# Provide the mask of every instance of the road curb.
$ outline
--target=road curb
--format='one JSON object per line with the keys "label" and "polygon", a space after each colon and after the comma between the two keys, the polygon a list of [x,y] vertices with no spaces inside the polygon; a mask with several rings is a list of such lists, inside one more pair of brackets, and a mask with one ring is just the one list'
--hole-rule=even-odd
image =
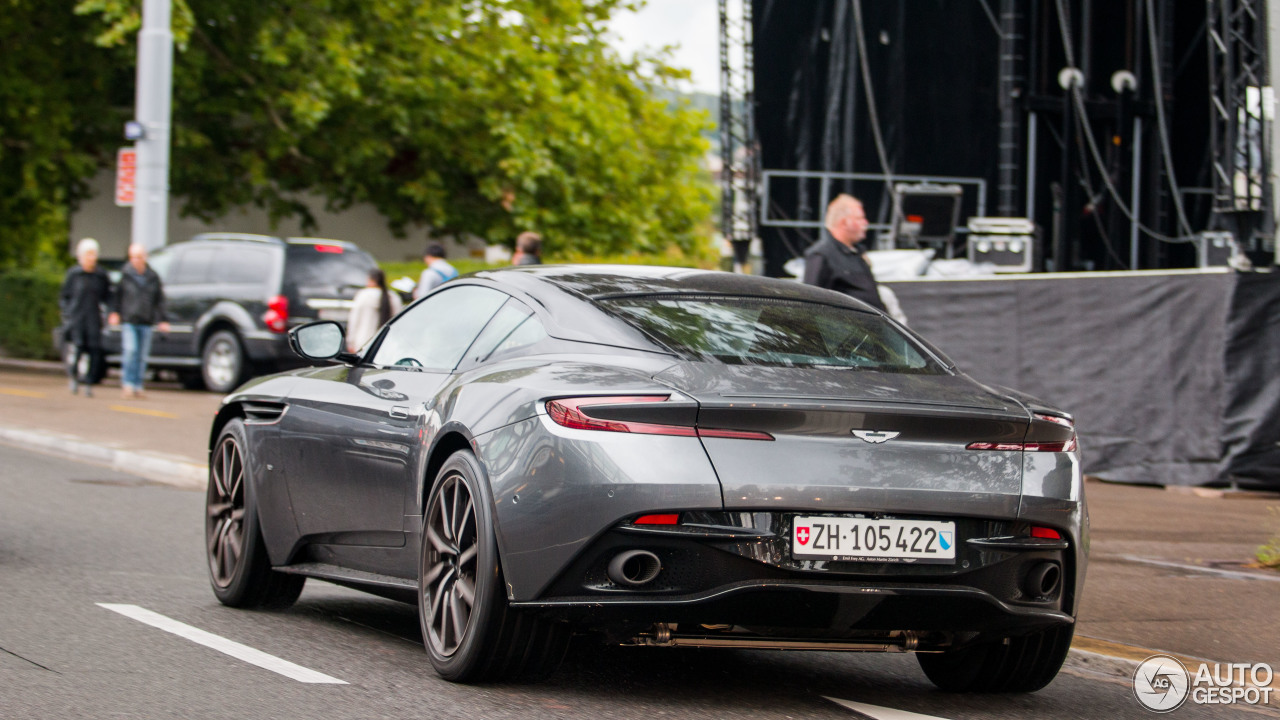
{"label": "road curb", "polygon": [[66,366],[56,361],[30,360],[0,356],[0,368],[40,372],[49,374],[66,375],[67,371]]}
{"label": "road curb", "polygon": [[154,482],[183,489],[204,489],[207,481],[207,467],[159,453],[141,452],[94,444],[72,436],[0,427],[0,442],[24,449],[88,463],[139,476]]}

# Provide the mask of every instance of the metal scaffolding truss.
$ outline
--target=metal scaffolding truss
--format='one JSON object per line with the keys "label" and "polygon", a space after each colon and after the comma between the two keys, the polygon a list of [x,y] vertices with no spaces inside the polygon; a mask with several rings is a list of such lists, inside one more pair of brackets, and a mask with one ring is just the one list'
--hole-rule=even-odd
{"label": "metal scaffolding truss", "polygon": [[748,244],[758,235],[756,226],[759,176],[759,157],[754,125],[754,90],[752,0],[719,0],[721,91],[720,132],[722,164],[721,176],[722,196],[721,230],[725,238],[733,242],[736,260],[740,265],[746,261]]}
{"label": "metal scaffolding truss", "polygon": [[1209,76],[1212,109],[1211,136],[1214,172],[1214,212],[1219,213],[1259,212],[1270,208],[1268,184],[1270,157],[1267,121],[1269,99],[1262,96],[1268,84],[1266,0],[1208,0]]}

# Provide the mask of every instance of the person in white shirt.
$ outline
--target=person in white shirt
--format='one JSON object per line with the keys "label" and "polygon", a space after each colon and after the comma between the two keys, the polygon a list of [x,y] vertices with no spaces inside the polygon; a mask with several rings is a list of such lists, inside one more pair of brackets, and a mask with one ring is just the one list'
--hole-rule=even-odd
{"label": "person in white shirt", "polygon": [[370,272],[366,287],[358,291],[354,297],[348,321],[346,338],[349,352],[355,353],[369,341],[385,323],[402,309],[402,303],[398,295],[387,290],[384,272],[380,269],[375,269]]}
{"label": "person in white shirt", "polygon": [[445,249],[440,243],[432,242],[427,245],[424,251],[424,261],[427,266],[422,273],[418,284],[414,292],[415,299],[423,296],[439,285],[458,277],[459,273],[452,265],[445,261]]}

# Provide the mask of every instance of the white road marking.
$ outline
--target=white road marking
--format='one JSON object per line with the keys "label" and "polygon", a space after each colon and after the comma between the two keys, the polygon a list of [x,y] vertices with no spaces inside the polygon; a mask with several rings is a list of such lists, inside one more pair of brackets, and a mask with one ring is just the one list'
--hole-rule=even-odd
{"label": "white road marking", "polygon": [[323,684],[349,684],[344,681],[295,664],[247,646],[182,623],[136,605],[95,603],[99,606],[151,626],[165,631],[251,664],[304,683]]}
{"label": "white road marking", "polygon": [[874,720],[946,720],[941,718],[890,708],[881,707],[862,703],[824,696],[827,700],[862,714]]}

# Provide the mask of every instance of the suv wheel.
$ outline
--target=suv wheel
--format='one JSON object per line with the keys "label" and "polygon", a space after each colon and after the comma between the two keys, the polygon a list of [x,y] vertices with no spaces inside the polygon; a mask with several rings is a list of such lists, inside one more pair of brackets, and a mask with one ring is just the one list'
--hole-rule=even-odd
{"label": "suv wheel", "polygon": [[220,393],[228,393],[240,384],[245,372],[246,360],[241,341],[232,330],[219,330],[210,336],[203,346],[202,355],[202,374],[205,386],[212,391]]}

